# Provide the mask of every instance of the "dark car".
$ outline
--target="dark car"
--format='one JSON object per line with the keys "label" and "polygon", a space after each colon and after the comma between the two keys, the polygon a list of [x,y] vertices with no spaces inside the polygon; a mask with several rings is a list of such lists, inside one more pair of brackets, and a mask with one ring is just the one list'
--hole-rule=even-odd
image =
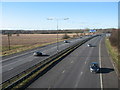
{"label": "dark car", "polygon": [[32,54],[35,56],[42,56],[42,52],[37,51]]}
{"label": "dark car", "polygon": [[93,72],[97,73],[98,72],[100,68],[97,62],[92,62],[90,66],[90,71]]}

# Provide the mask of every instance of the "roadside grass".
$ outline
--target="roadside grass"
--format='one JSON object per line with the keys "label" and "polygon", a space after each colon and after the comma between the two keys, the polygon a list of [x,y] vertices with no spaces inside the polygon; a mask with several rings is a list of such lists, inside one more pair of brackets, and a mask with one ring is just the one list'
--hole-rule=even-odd
{"label": "roadside grass", "polygon": [[[4,52],[5,51],[9,51],[9,47],[7,46],[0,46],[0,51]],[[20,48],[25,46],[23,45],[13,45],[11,46],[10,47],[11,50],[14,49]]]}
{"label": "roadside grass", "polygon": [[116,68],[117,66],[118,72],[119,73],[120,73],[120,69],[119,64],[120,66],[120,59],[119,61],[120,56],[120,52],[119,54],[118,51],[117,47],[113,47],[110,42],[109,39],[110,38],[106,38],[105,40],[106,46],[108,50],[108,51],[112,58],[114,63],[115,63]]}

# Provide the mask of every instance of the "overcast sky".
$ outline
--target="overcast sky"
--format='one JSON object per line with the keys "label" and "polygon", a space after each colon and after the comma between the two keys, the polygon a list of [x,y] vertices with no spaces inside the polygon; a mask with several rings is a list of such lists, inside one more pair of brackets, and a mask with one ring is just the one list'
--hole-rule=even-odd
{"label": "overcast sky", "polygon": [[[2,25],[0,25],[0,28],[3,29],[21,29],[44,30],[49,30],[53,29],[55,30],[57,26],[57,19],[58,21],[58,28],[61,29],[73,29],[96,28],[117,28],[118,26],[118,2],[1,2],[0,5],[2,5],[2,7],[0,7],[2,11]],[[53,20],[48,20],[46,19],[50,17],[51,18],[52,16]],[[68,20],[64,20],[64,18],[69,18]]]}

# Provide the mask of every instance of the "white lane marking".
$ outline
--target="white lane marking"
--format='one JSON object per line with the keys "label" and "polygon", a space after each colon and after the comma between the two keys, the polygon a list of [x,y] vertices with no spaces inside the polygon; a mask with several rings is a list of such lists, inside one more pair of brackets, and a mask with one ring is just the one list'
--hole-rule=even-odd
{"label": "white lane marking", "polygon": [[50,87],[49,85],[48,90],[50,90],[51,86]]}
{"label": "white lane marking", "polygon": [[63,70],[62,73],[65,73],[65,70]]}
{"label": "white lane marking", "polygon": [[85,65],[87,63],[85,60]]}
{"label": "white lane marking", "polygon": [[82,71],[79,75],[79,76],[75,85],[75,88],[77,88],[80,80],[80,78],[83,73]]}
{"label": "white lane marking", "polygon": [[81,76],[83,73],[84,72],[81,72]]}
{"label": "white lane marking", "polygon": [[[81,75],[82,77],[83,72],[82,72],[81,72],[78,77],[75,85],[75,88],[77,88],[80,81]],[[89,59],[91,54],[93,50],[93,48],[91,48],[88,53],[88,55],[85,61],[87,64],[88,59]],[[84,65],[81,70],[82,71],[83,71],[83,70],[85,66],[86,65]],[[95,43],[94,41],[94,44],[97,43],[98,39],[97,39]],[[84,47],[84,49],[85,49],[85,48]]]}
{"label": "white lane marking", "polygon": [[[54,47],[43,51],[44,52],[48,52],[50,50],[57,48],[57,46]],[[60,46],[61,46],[61,45],[60,44]]]}
{"label": "white lane marking", "polygon": [[[102,38],[100,41],[99,48],[99,57],[100,69],[102,67],[101,62],[101,42]],[[103,90],[103,83],[102,78],[102,74],[100,72],[100,84],[101,90]]]}
{"label": "white lane marking", "polygon": [[70,62],[73,63],[73,61]]}
{"label": "white lane marking", "polygon": [[30,59],[29,62],[33,61],[34,60]]}
{"label": "white lane marking", "polygon": [[[7,64],[3,66],[2,67],[2,68],[6,67],[10,65],[13,66],[12,64],[14,64],[20,62],[20,64],[23,59],[20,59],[20,60],[12,62],[12,63]],[[24,63],[29,61],[25,60],[24,59]],[[27,58],[30,59],[31,59],[31,55],[30,57]]]}
{"label": "white lane marking", "polygon": [[33,50],[33,51],[26,53],[25,53],[18,55],[5,59],[2,59],[4,60],[0,62],[2,62],[9,61],[7,60],[11,59],[22,56],[33,52],[37,50]]}
{"label": "white lane marking", "polygon": [[13,69],[14,68],[10,68],[10,69],[7,70],[9,71]]}

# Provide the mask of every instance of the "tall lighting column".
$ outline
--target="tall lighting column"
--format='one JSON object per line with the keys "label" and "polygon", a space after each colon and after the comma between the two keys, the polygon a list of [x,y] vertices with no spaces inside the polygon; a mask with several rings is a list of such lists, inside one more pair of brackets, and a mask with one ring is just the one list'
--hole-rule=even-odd
{"label": "tall lighting column", "polygon": [[59,52],[59,48],[58,39],[58,21],[61,20],[68,20],[70,18],[61,18],[63,19],[57,18],[47,18],[47,20],[56,20],[57,24],[57,54]]}

